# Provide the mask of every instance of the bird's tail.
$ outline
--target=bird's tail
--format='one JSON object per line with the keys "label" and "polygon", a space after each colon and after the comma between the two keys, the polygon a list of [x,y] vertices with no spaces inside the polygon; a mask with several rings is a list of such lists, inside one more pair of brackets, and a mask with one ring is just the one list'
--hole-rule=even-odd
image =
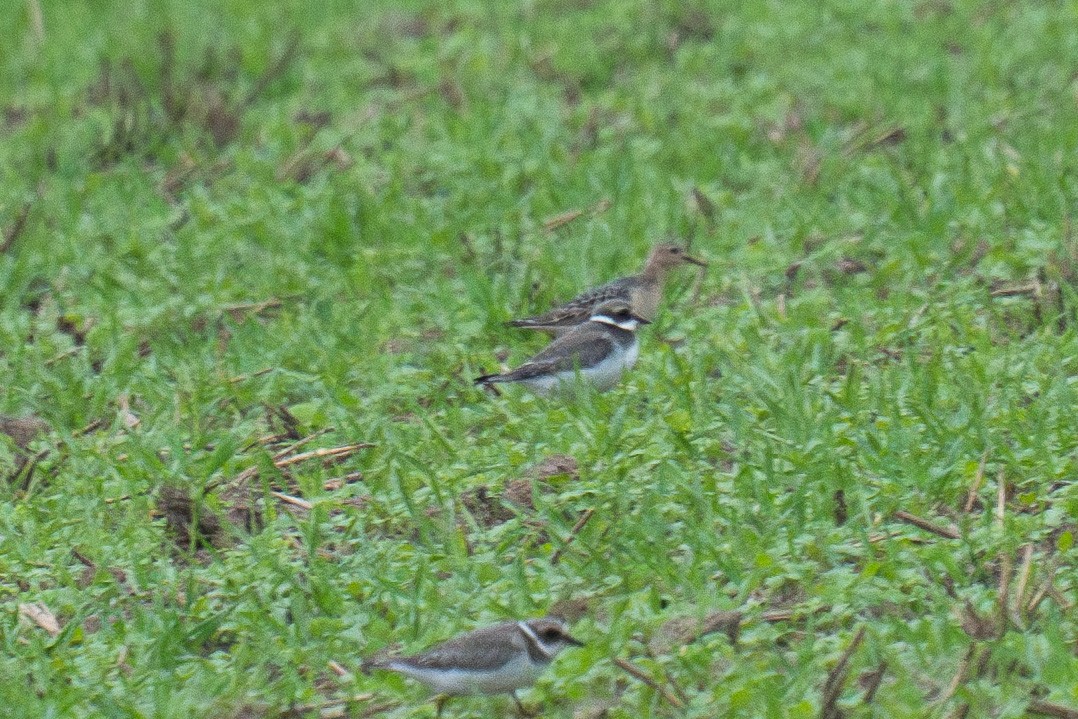
{"label": "bird's tail", "polygon": [[556,318],[552,319],[546,316],[517,319],[505,322],[504,326],[526,330],[543,332],[553,337],[557,337],[572,329],[578,323],[562,318]]}
{"label": "bird's tail", "polygon": [[572,328],[575,324],[571,322],[563,322],[556,319],[554,320],[544,317],[537,317],[513,320],[503,323],[508,327],[520,329],[545,332],[554,336],[557,336]]}
{"label": "bird's tail", "polygon": [[475,386],[484,388],[489,391],[495,396],[501,396],[501,391],[497,388],[496,383],[502,381],[502,375],[498,374],[487,374],[476,378],[473,381]]}

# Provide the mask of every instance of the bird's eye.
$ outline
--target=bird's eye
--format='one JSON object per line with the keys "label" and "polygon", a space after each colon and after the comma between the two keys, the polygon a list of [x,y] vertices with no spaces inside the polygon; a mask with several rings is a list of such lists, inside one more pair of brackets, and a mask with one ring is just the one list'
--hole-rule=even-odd
{"label": "bird's eye", "polygon": [[557,640],[561,636],[557,629],[548,629],[543,631],[541,635],[544,640],[551,641]]}
{"label": "bird's eye", "polygon": [[681,253],[681,249],[676,247],[672,248],[671,248],[670,252],[675,255]]}

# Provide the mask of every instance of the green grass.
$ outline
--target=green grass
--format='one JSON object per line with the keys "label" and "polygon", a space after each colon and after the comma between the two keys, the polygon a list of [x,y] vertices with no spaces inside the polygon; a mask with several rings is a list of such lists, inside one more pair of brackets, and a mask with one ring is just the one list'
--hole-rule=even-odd
{"label": "green grass", "polygon": [[[844,717],[1034,717],[1040,701],[1078,709],[1078,560],[1072,547],[1078,513],[1074,215],[1078,204],[1078,15],[1068,2],[681,2],[538,0],[523,3],[43,2],[41,38],[21,0],[0,8],[0,369],[0,414],[41,416],[52,429],[29,446],[43,455],[33,472],[0,485],[0,699],[11,717],[271,717],[361,694],[350,716],[391,703],[384,716],[434,716],[424,691],[403,679],[359,673],[360,660],[394,643],[407,651],[502,618],[540,615],[570,599],[587,605],[573,629],[589,646],[565,653],[527,699],[549,717],[820,717],[825,683],[860,627],[867,629],[838,684]],[[500,324],[638,267],[652,242],[681,236],[713,263],[697,289],[691,271],[678,274],[659,321],[644,331],[641,362],[617,390],[568,402],[538,400],[512,388],[498,399],[473,389],[469,378],[535,352],[543,342]],[[246,502],[262,517],[254,532],[225,527],[214,546],[166,527],[160,489],[177,486],[221,519]],[[276,470],[266,435],[327,430],[303,449],[373,442],[335,466],[312,460]],[[743,611],[737,642],[720,633],[652,652],[674,618]],[[506,716],[512,702],[499,698],[451,702],[451,716]],[[682,699],[682,710],[611,662],[625,657]],[[504,487],[531,476],[534,510],[499,506]],[[539,480],[530,469],[552,455],[572,456],[580,471]],[[1034,609],[1000,618],[1001,578],[1009,578],[1008,606],[1055,586]],[[950,540],[896,519],[901,510],[959,532]],[[37,602],[58,620],[56,637],[19,612]],[[19,449],[0,442],[0,475],[9,473]],[[311,501],[311,512],[280,502],[274,490]],[[583,215],[551,231],[543,223],[574,209]],[[870,699],[863,688],[881,665],[884,677]],[[586,509],[595,513],[567,547],[574,524]],[[356,471],[361,481],[323,486]],[[274,299],[279,307],[234,308]]]}

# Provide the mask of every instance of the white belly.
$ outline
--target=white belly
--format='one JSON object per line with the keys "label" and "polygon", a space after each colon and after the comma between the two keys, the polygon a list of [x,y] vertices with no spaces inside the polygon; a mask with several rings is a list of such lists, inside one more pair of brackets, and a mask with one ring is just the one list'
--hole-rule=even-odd
{"label": "white belly", "polygon": [[605,359],[597,365],[577,371],[568,371],[549,376],[530,379],[521,382],[539,395],[547,395],[571,385],[579,376],[600,391],[606,391],[613,387],[619,380],[624,371],[634,366],[639,356],[639,344],[635,340],[626,348],[617,348]]}
{"label": "white belly", "polygon": [[440,670],[419,668],[402,665],[390,665],[389,668],[423,683],[436,693],[453,695],[509,693],[533,685],[546,666],[532,663],[526,654],[493,671]]}

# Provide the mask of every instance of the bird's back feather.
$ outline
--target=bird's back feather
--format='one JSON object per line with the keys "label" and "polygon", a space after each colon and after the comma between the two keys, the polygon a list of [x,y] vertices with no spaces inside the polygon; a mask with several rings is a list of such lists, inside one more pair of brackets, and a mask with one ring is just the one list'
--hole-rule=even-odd
{"label": "bird's back feather", "polygon": [[595,306],[607,300],[618,299],[631,300],[632,293],[642,280],[638,275],[618,279],[583,293],[543,314],[510,321],[507,325],[520,328],[554,331],[563,330],[586,322]]}
{"label": "bird's back feather", "polygon": [[[515,622],[506,622],[493,626],[476,630],[437,645],[422,653],[413,656],[401,657],[383,663],[382,667],[393,669],[394,664],[422,669],[449,670],[465,667],[471,671],[490,671],[497,670],[519,655],[524,646]],[[505,641],[507,633],[517,641]]]}

